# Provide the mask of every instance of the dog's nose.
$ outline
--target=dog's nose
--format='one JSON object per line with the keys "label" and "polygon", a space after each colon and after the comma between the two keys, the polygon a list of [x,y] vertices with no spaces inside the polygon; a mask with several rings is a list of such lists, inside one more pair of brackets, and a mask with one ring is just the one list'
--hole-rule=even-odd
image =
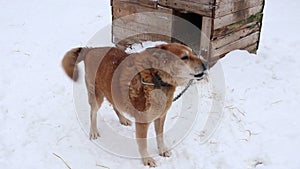
{"label": "dog's nose", "polygon": [[201,61],[201,62],[203,69],[203,71],[206,71],[208,68],[208,62],[204,60]]}

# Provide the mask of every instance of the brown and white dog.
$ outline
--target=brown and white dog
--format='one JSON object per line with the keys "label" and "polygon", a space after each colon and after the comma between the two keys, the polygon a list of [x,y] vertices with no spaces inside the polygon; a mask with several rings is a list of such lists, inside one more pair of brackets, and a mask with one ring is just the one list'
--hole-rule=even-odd
{"label": "brown and white dog", "polygon": [[172,103],[175,89],[178,86],[184,86],[192,79],[201,79],[206,69],[206,65],[205,61],[194,55],[192,51],[189,47],[176,43],[170,43],[147,49],[141,53],[129,54],[120,49],[113,47],[85,48],[75,48],[66,53],[62,61],[62,66],[69,77],[76,81],[78,77],[77,63],[84,61],[85,67],[85,79],[88,92],[88,97],[91,108],[90,116],[91,120],[90,135],[90,139],[95,139],[100,136],[97,126],[97,113],[103,101],[104,97],[110,102],[119,118],[120,123],[124,125],[131,125],[131,121],[127,119],[123,116],[123,112],[135,118],[136,134],[138,148],[144,164],[152,167],[156,166],[155,160],[148,155],[147,148],[147,133],[150,122],[154,122],[159,155],[168,157],[172,154],[165,145],[163,136],[163,132],[166,114]]}

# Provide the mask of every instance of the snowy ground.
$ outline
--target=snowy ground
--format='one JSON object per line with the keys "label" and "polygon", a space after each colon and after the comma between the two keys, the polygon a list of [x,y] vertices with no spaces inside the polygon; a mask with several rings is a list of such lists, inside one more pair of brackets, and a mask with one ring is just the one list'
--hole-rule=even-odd
{"label": "snowy ground", "polygon": [[[87,168],[91,169],[102,168],[100,164],[111,169],[121,168],[125,169],[144,168],[139,160],[123,158],[112,155],[99,148],[89,140],[79,125],[73,104],[73,92],[72,83],[66,76],[59,65],[63,54],[72,47],[83,45],[101,28],[109,23],[111,18],[110,13],[109,0],[89,0],[83,1],[75,0],[71,2],[66,0],[29,0],[25,1],[17,0],[14,1],[0,1],[1,14],[0,19],[0,49],[1,53],[0,72],[0,168],[5,169],[25,168],[30,169],[42,168],[46,169],[67,168],[65,164],[57,157],[53,153],[62,157],[72,169]],[[197,131],[193,132],[178,146],[173,151],[173,156],[168,159],[159,157],[155,158],[160,168],[236,169],[300,169],[300,163],[300,117],[298,108],[300,101],[300,58],[298,53],[300,49],[300,39],[298,35],[300,24],[298,9],[300,2],[291,0],[282,1],[278,0],[267,1],[260,49],[256,56],[243,51],[234,51],[221,61],[226,81],[226,98],[223,121],[214,136],[205,144],[200,143]],[[117,119],[111,123],[118,124]]]}

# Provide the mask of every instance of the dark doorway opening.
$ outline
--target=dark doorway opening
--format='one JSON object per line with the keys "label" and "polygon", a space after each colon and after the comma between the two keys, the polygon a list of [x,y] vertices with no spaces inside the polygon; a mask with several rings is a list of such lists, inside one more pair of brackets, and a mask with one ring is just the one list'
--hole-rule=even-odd
{"label": "dark doorway opening", "polygon": [[175,10],[173,12],[172,34],[172,42],[175,42],[184,44],[192,48],[196,54],[199,54],[200,48],[201,31],[202,25],[202,16],[198,14],[192,13],[188,13]]}

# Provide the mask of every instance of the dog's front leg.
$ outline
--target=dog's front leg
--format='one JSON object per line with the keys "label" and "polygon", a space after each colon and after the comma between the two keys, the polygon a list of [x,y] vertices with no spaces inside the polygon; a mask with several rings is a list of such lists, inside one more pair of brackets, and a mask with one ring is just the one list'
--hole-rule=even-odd
{"label": "dog's front leg", "polygon": [[155,127],[156,135],[157,144],[159,152],[159,155],[165,157],[169,157],[171,156],[171,152],[169,151],[165,145],[164,140],[163,129],[164,131],[164,126],[166,115],[163,115],[163,116],[155,120],[154,123]]}
{"label": "dog's front leg", "polygon": [[149,156],[147,149],[147,135],[149,124],[150,123],[137,123],[136,121],[136,134],[137,142],[140,154],[142,158],[143,164],[147,166],[154,167],[156,166],[156,163],[154,159]]}

